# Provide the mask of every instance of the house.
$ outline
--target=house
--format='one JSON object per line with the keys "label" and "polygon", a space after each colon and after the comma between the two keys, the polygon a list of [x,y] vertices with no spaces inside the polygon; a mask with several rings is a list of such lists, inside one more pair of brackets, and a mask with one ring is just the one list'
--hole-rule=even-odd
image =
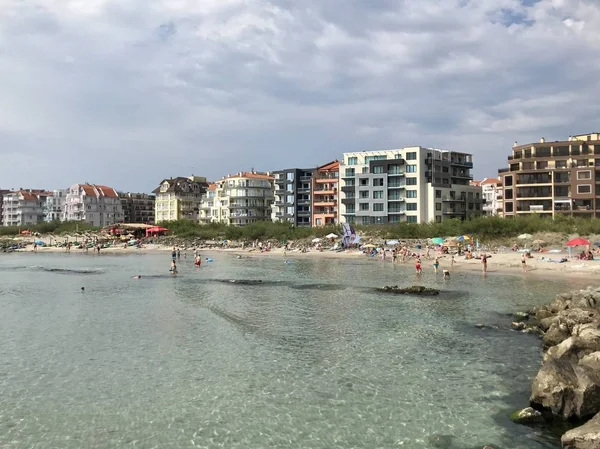
{"label": "house", "polygon": [[208,187],[208,183],[205,177],[192,176],[188,177],[180,177],[165,179],[159,185],[153,192],[156,196],[155,203],[155,222],[172,221],[184,219],[194,220],[198,220],[201,200]]}
{"label": "house", "polygon": [[123,211],[120,199],[116,190],[108,186],[89,184],[74,184],[68,190],[65,200],[65,212],[64,219],[67,221],[84,221],[93,226],[102,227],[122,222],[124,217]]}
{"label": "house", "polygon": [[40,195],[23,189],[16,191],[3,194],[2,209],[2,220],[3,226],[20,226],[35,225],[44,221],[44,211],[45,195]]}
{"label": "house", "polygon": [[312,226],[321,226],[338,224],[340,219],[339,210],[338,192],[339,180],[340,162],[336,160],[316,168],[313,173],[311,188],[311,196]]}

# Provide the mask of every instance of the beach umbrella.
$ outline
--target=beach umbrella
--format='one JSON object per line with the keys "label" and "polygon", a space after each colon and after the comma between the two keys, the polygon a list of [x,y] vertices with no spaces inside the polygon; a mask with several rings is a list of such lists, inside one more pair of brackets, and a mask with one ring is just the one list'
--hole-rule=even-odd
{"label": "beach umbrella", "polygon": [[334,239],[339,237],[336,234],[332,233],[331,233],[325,236],[327,237],[325,238],[330,239]]}
{"label": "beach umbrella", "polygon": [[38,245],[44,245],[45,243],[41,240],[38,239],[37,241],[36,239],[34,243]]}
{"label": "beach umbrella", "polygon": [[524,234],[519,235],[517,238],[521,240],[525,240],[533,238],[531,234],[524,233]]}
{"label": "beach umbrella", "polygon": [[572,247],[575,246],[585,246],[590,245],[590,242],[580,237],[571,240],[566,243],[566,246]]}
{"label": "beach umbrella", "polygon": [[363,245],[363,248],[376,248],[376,245],[370,244],[366,244],[368,245]]}
{"label": "beach umbrella", "polygon": [[312,241],[312,243],[317,243],[321,241],[321,239],[319,238],[314,238]]}
{"label": "beach umbrella", "polygon": [[457,240],[460,241],[470,240],[470,237],[465,235],[460,235],[462,236],[457,237]]}
{"label": "beach umbrella", "polygon": [[440,245],[444,243],[444,239],[440,237],[437,237],[432,239],[432,242],[437,245]]}

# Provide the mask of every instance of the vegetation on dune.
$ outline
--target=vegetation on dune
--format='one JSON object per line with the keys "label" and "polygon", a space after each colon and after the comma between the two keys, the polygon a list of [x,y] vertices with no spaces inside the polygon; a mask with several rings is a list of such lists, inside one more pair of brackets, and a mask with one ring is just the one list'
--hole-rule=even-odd
{"label": "vegetation on dune", "polygon": [[89,231],[96,231],[101,228],[94,227],[85,222],[73,221],[59,222],[61,221],[53,221],[49,222],[44,222],[36,225],[18,226],[0,226],[0,236],[15,236],[26,229],[32,233],[49,234],[49,233],[58,235]]}

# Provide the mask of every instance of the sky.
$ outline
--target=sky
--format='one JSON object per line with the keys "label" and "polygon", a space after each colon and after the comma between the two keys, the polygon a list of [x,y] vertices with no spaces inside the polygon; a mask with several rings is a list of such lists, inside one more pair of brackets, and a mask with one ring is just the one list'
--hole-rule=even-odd
{"label": "sky", "polygon": [[569,135],[600,131],[600,0],[39,0],[0,0],[0,188],[64,188],[79,182],[104,184],[126,191],[150,192],[166,177],[196,175],[214,180],[236,171],[312,167],[340,158],[343,152],[397,148],[416,145],[473,152],[476,178],[492,177],[505,165],[513,143],[566,139]]}

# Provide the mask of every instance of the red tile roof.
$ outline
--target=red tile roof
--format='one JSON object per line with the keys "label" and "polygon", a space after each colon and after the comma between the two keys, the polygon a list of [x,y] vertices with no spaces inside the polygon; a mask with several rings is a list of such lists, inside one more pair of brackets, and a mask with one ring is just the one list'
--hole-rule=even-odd
{"label": "red tile roof", "polygon": [[216,190],[217,188],[217,184],[215,183],[211,183],[210,185],[209,183],[208,190]]}
{"label": "red tile roof", "polygon": [[96,192],[93,186],[88,184],[79,184],[79,185],[83,190],[86,196],[96,196]]}
{"label": "red tile roof", "polygon": [[340,165],[340,163],[338,160],[334,160],[334,161],[328,163],[321,166],[317,167],[316,171],[325,171],[339,169]]}
{"label": "red tile roof", "polygon": [[496,178],[485,178],[482,182],[481,180],[481,185],[488,184],[499,184],[501,183],[500,179]]}
{"label": "red tile roof", "polygon": [[96,185],[97,190],[104,196],[110,198],[118,198],[118,195],[115,189],[107,186],[100,185]]}
{"label": "red tile roof", "polygon": [[259,179],[274,180],[275,178],[271,176],[264,173],[242,172],[241,173],[237,173],[223,178],[223,179],[240,178],[240,177],[249,178]]}
{"label": "red tile roof", "polygon": [[36,201],[39,199],[33,194],[22,190],[18,192],[23,198],[24,200],[29,201]]}

